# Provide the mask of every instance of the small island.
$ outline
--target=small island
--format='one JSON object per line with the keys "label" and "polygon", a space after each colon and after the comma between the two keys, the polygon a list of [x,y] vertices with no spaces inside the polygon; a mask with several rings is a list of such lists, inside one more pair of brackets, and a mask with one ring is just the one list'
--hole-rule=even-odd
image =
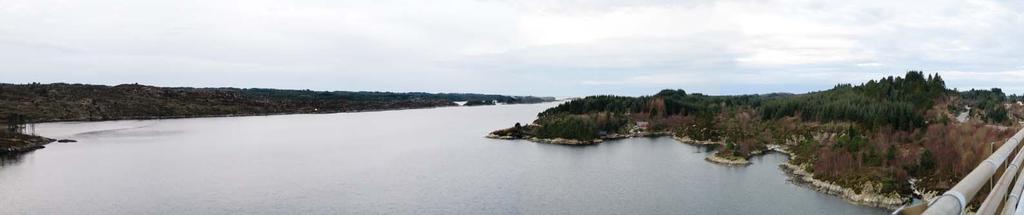
{"label": "small island", "polygon": [[901,77],[887,77],[856,85],[840,84],[831,89],[803,94],[778,93],[758,95],[715,96],[676,90],[664,90],[652,96],[631,97],[619,96],[592,96],[572,100],[539,113],[535,121],[528,124],[516,123],[513,127],[492,132],[487,137],[502,139],[521,139],[544,143],[576,145],[598,144],[611,139],[650,136],[669,136],[683,143],[716,146],[716,151],[707,157],[707,161],[719,164],[737,166],[749,165],[751,157],[774,151],[789,155],[790,161],[781,167],[796,180],[820,191],[840,196],[856,203],[893,209],[900,206],[917,193],[927,199],[950,187],[963,175],[987,156],[987,143],[1004,141],[1022,126],[1018,122],[1024,119],[1024,109],[1020,96],[1004,94],[1001,89],[959,91],[946,88],[944,80],[938,75],[912,71]]}
{"label": "small island", "polygon": [[46,145],[55,141],[56,140],[32,135],[28,135],[9,131],[0,131],[0,155],[5,154],[14,154],[27,152],[38,149],[45,148]]}
{"label": "small island", "polygon": [[24,134],[26,127],[26,119],[20,115],[10,114],[0,122],[0,126],[4,126],[0,131],[0,155],[9,154],[14,154],[28,152],[37,149],[44,148],[46,144],[52,143],[57,140],[32,135]]}

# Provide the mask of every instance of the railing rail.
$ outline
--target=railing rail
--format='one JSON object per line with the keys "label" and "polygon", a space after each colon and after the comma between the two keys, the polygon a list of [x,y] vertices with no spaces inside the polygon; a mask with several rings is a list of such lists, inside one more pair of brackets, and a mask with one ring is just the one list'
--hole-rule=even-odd
{"label": "railing rail", "polygon": [[[1014,184],[1012,189],[1007,197],[1003,210],[1002,214],[1006,215],[1015,214],[1017,208],[1021,208],[1019,204],[1022,191],[1024,191],[1024,175],[1024,171],[1020,171],[1017,176],[1016,182]],[[1019,155],[1024,151],[1018,151],[1018,157],[1023,156]],[[1012,172],[1008,172],[1004,174],[1012,174]]]}
{"label": "railing rail", "polygon": [[[926,205],[916,206],[898,210],[893,214],[903,214],[923,210],[923,214],[932,215],[944,215],[965,214],[967,205],[984,185],[989,182],[1000,166],[1006,162],[1008,157],[1017,149],[1024,137],[1024,129],[1021,129],[974,169],[952,188]],[[1013,160],[981,206],[978,214],[995,214],[1004,201],[1006,190],[1013,181],[1015,175],[1017,175],[1024,156],[1019,153]],[[1016,210],[1020,204],[1020,190],[1024,190],[1024,184],[1019,177],[1014,185],[1013,191],[1005,201],[1004,212],[1012,209],[1015,213],[1020,214]]]}
{"label": "railing rail", "polygon": [[[1018,149],[1018,151],[1011,162],[1006,168],[1001,176],[978,209],[977,214],[995,214],[1004,201],[1009,187],[1017,173],[1021,163],[1024,158]],[[1010,205],[1009,203],[1004,205]]]}

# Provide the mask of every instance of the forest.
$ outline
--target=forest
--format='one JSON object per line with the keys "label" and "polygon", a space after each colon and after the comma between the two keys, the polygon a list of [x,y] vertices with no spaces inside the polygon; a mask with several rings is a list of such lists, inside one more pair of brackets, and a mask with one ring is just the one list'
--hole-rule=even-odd
{"label": "forest", "polygon": [[455,101],[495,101],[512,104],[548,102],[556,99],[549,97],[515,96],[455,93],[418,93],[323,91],[299,90],[220,88],[175,88],[128,84],[113,86],[74,84],[32,84],[0,84],[0,124],[16,119],[22,122],[75,121],[193,117],[200,116],[250,115],[296,113],[325,113],[453,106]]}
{"label": "forest", "polygon": [[[1024,119],[1021,104],[1009,103],[1020,97],[1013,95],[1007,96],[1000,89],[959,91],[948,89],[940,75],[911,71],[900,77],[886,77],[859,84],[839,84],[831,89],[801,94],[782,93],[758,95],[714,96],[677,90],[664,90],[651,96],[630,97],[603,95],[573,100],[541,112],[533,123],[497,131],[492,134],[537,138],[561,138],[589,140],[636,132],[640,124],[646,125],[646,132],[668,132],[678,137],[692,140],[717,142],[722,145],[717,153],[724,157],[749,157],[772,144],[785,145],[792,153],[791,162],[802,166],[816,178],[855,188],[867,183],[882,185],[882,192],[910,195],[909,178],[917,178],[922,189],[946,190],[988,155],[992,142],[1000,144],[1021,126],[1016,121]],[[966,113],[966,119],[961,122],[956,117]]]}

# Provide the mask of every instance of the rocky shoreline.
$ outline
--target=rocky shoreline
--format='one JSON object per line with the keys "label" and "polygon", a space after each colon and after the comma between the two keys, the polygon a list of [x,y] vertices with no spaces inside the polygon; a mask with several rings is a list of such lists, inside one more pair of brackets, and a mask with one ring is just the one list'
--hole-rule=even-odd
{"label": "rocky shoreline", "polygon": [[804,166],[800,166],[790,163],[791,159],[796,156],[792,152],[788,151],[784,145],[773,144],[767,146],[765,150],[752,151],[751,156],[757,156],[766,154],[774,151],[786,155],[790,158],[784,163],[779,165],[783,172],[785,172],[791,181],[817,191],[823,193],[839,197],[853,204],[895,210],[902,206],[906,203],[907,199],[897,193],[882,194],[880,191],[883,185],[879,184],[866,183],[860,187],[862,192],[858,192],[851,188],[841,186],[827,181],[816,179],[812,173],[804,171]]}
{"label": "rocky shoreline", "polygon": [[792,180],[797,183],[808,187],[817,191],[842,198],[847,201],[854,204],[888,209],[893,210],[897,209],[906,203],[907,199],[896,193],[885,194],[877,193],[881,188],[880,184],[865,183],[862,187],[862,192],[859,193],[853,189],[840,186],[833,183],[813,178],[813,173],[805,172],[801,166],[788,163],[780,164],[781,169],[789,175]]}
{"label": "rocky shoreline", "polygon": [[[892,210],[897,209],[905,204],[907,199],[897,193],[884,194],[878,193],[882,186],[878,184],[866,183],[860,187],[861,192],[826,181],[815,179],[812,173],[804,171],[802,167],[791,163],[788,161],[780,165],[780,169],[787,174],[790,180],[794,182],[819,192],[839,197],[853,204],[882,208]],[[510,136],[501,136],[490,134],[487,138],[500,139],[522,139],[540,143],[572,145],[584,145],[597,144],[609,140],[637,137],[670,136],[678,142],[693,145],[723,145],[724,142],[694,140],[686,137],[679,137],[671,132],[654,132],[649,133],[626,135],[612,135],[606,138],[597,139],[590,141],[571,140],[560,138],[548,139],[532,138],[518,138]],[[716,150],[704,159],[711,163],[729,166],[746,166],[752,164],[748,158],[727,158],[718,155]],[[752,152],[749,157],[763,155],[773,151],[784,154],[793,159],[795,155],[788,151],[784,145],[773,144],[767,146],[767,149]]]}
{"label": "rocky shoreline", "polygon": [[909,181],[913,194],[917,198],[926,202],[929,202],[942,194],[940,191],[924,191],[918,188],[917,184],[918,180],[913,178],[909,180]]}
{"label": "rocky shoreline", "polygon": [[[880,192],[882,185],[880,184],[866,183],[860,187],[862,192],[858,192],[851,188],[841,186],[827,181],[816,179],[812,173],[804,171],[804,166],[798,166],[787,161],[779,166],[793,182],[823,193],[839,197],[853,204],[882,208],[893,210],[897,209],[905,204],[907,199],[897,193],[882,194]],[[791,158],[795,157],[794,154],[785,149],[784,145],[767,145],[767,149],[752,152],[750,156],[757,156],[766,154],[773,151],[784,154]],[[734,160],[733,163],[738,163]],[[747,159],[743,160],[749,162]]]}
{"label": "rocky shoreline", "polygon": [[724,143],[725,142],[707,141],[694,140],[688,137],[681,137],[674,135],[676,134],[671,134],[672,138],[678,141],[679,142],[694,145],[723,145]]}
{"label": "rocky shoreline", "polygon": [[592,145],[601,143],[605,141],[638,137],[655,137],[671,135],[673,134],[669,132],[639,132],[631,134],[613,134],[591,140],[580,140],[561,138],[549,138],[527,137],[504,136],[493,134],[489,134],[485,137],[493,139],[514,140],[519,139],[539,143],[565,145]]}
{"label": "rocky shoreline", "polygon": [[0,154],[16,154],[28,152],[38,149],[45,148],[45,145],[57,141],[53,139],[36,136],[14,133],[2,132],[0,135]]}
{"label": "rocky shoreline", "polygon": [[[746,166],[752,164],[748,158],[740,157],[727,157],[719,155],[719,151],[716,151],[712,153],[705,157],[706,161],[717,164],[731,166]],[[671,134],[672,138],[679,142],[687,144],[696,145],[716,145],[721,146],[725,144],[724,142],[712,141],[706,141],[694,140],[688,137],[681,137]],[[757,154],[752,154],[753,156]]]}
{"label": "rocky shoreline", "polygon": [[704,160],[714,163],[722,165],[731,166],[747,166],[753,164],[749,160],[741,157],[731,158],[719,156],[717,152],[716,152],[704,158],[706,159]]}

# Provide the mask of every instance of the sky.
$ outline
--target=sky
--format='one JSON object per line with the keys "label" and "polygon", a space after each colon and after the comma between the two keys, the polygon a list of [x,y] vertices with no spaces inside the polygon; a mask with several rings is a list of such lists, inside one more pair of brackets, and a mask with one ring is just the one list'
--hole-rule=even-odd
{"label": "sky", "polygon": [[155,1],[141,0],[0,0],[0,83],[55,82],[105,84],[137,83],[161,86],[271,88],[360,91],[478,92],[516,95],[577,96],[600,94],[647,95],[668,88],[715,95],[784,92],[799,93],[827,89],[839,83],[857,83],[914,70],[941,74],[950,88],[1002,88],[1009,93],[1024,93],[1024,0],[912,1],[874,0],[842,1],[774,0],[639,0],[635,1],[527,0],[286,0],[200,0]]}

